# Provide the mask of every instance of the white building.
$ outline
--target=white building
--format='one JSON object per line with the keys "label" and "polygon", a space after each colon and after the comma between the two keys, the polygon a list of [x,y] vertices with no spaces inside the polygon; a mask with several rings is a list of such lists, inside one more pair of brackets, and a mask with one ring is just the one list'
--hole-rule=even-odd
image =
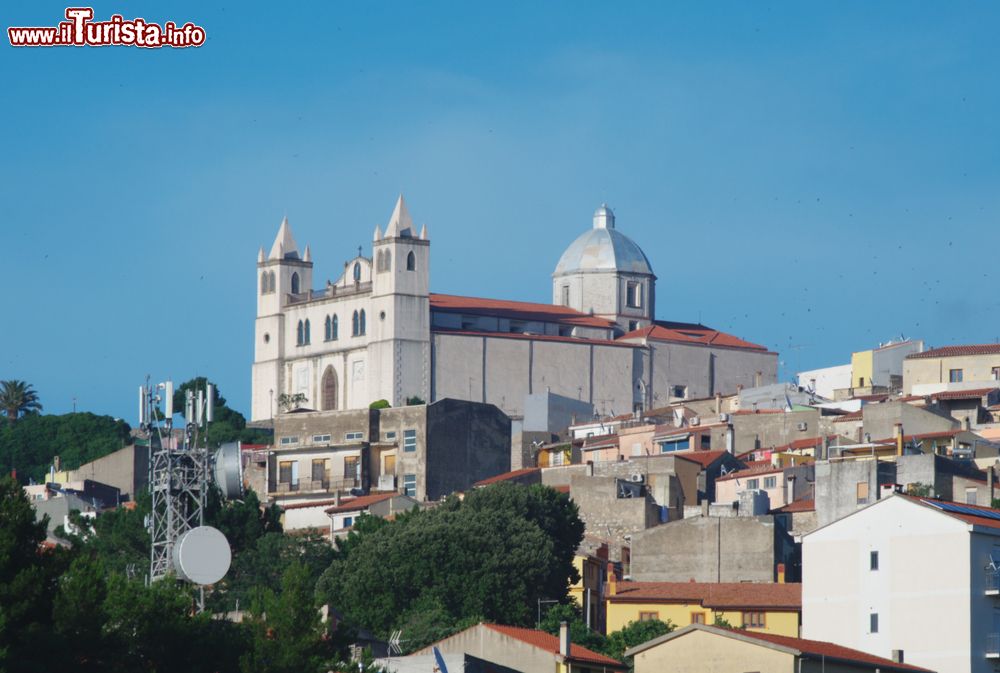
{"label": "white building", "polygon": [[851,375],[852,369],[850,363],[800,372],[797,375],[797,383],[800,388],[813,392],[820,397],[830,400],[834,399],[834,391],[849,388],[851,384]]}
{"label": "white building", "polygon": [[777,355],[766,348],[698,324],[656,321],[654,311],[656,275],[641,248],[616,228],[614,214],[604,205],[595,212],[592,225],[563,252],[553,274],[553,305],[436,294],[429,292],[430,240],[425,226],[417,231],[401,196],[385,228],[375,227],[370,258],[359,252],[337,269],[337,278],[314,289],[314,263],[308,246],[301,255],[286,219],[267,255],[261,247],[257,262],[257,307],[252,390],[251,421],[267,422],[280,412],[282,396],[302,395],[305,407],[318,410],[357,409],[383,398],[395,407],[414,397],[430,402],[447,397],[494,404],[513,417],[523,416],[526,396],[547,392],[584,403],[595,412],[614,415],[663,405],[676,400],[709,396],[776,380]]}
{"label": "white building", "polygon": [[823,639],[890,659],[894,651],[901,650],[905,662],[943,673],[983,673],[994,671],[1000,660],[1000,607],[996,567],[1000,564],[1000,510],[895,494],[804,536],[802,553],[803,581],[803,638]]}

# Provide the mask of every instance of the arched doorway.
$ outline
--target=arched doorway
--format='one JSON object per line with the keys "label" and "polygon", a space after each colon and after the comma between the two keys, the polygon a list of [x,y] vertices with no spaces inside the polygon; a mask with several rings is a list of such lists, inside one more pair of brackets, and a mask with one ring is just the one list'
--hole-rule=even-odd
{"label": "arched doorway", "polygon": [[338,407],[338,381],[336,373],[332,366],[327,366],[322,377],[321,386],[322,390],[321,397],[321,410],[336,410]]}

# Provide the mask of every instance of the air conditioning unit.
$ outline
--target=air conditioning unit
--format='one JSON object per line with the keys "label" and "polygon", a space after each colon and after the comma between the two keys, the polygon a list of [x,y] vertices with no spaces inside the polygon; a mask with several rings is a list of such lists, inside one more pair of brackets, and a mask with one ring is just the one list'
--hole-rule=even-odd
{"label": "air conditioning unit", "polygon": [[643,482],[644,478],[643,474],[639,473],[633,473],[628,478],[630,482],[639,483]]}
{"label": "air conditioning unit", "polygon": [[700,418],[699,416],[695,416],[690,419],[689,425],[694,426],[698,426],[700,423]]}
{"label": "air conditioning unit", "polygon": [[808,426],[806,422],[799,422],[797,426],[798,430],[801,431],[806,431]]}
{"label": "air conditioning unit", "polygon": [[719,416],[719,421],[723,423],[728,423],[730,420],[730,415],[727,413],[720,413]]}
{"label": "air conditioning unit", "polygon": [[384,475],[380,475],[378,481],[378,490],[383,491],[391,491],[396,489],[396,475],[386,474]]}

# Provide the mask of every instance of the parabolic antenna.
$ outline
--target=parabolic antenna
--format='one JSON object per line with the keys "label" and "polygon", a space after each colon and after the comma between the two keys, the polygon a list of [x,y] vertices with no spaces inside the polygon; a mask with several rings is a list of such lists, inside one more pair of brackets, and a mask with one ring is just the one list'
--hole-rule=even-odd
{"label": "parabolic antenna", "polygon": [[224,535],[218,530],[210,526],[198,526],[184,533],[177,539],[173,549],[173,564],[179,578],[198,585],[214,584],[224,577],[231,565],[231,552],[229,544]]}
{"label": "parabolic antenna", "polygon": [[240,444],[236,442],[223,444],[216,452],[214,459],[214,478],[225,499],[239,499],[243,494],[243,476]]}

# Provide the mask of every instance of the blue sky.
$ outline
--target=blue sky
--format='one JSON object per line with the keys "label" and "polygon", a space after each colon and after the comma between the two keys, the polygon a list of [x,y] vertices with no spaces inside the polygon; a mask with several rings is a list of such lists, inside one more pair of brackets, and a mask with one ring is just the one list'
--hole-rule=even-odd
{"label": "blue sky", "polygon": [[[0,236],[7,306],[0,321],[0,377],[32,381],[49,413],[88,409],[135,421],[135,391],[146,375],[180,381],[199,374],[215,379],[234,408],[248,410],[257,248],[269,246],[285,213],[300,245],[311,244],[319,286],[388,219],[397,193],[404,192],[415,220],[430,228],[434,291],[549,302],[552,270],[562,250],[589,225],[593,208],[605,201],[615,209],[620,229],[643,246],[658,276],[658,318],[702,322],[780,351],[782,374],[847,361],[850,353],[903,334],[935,344],[993,342],[998,336],[994,259],[1000,240],[998,34],[1000,8],[994,3],[590,3],[164,3],[95,3],[98,20],[115,13],[203,25],[209,40],[199,49],[72,48],[0,50],[4,105],[0,106]],[[56,25],[66,5],[35,1],[4,4],[3,25]]]}

